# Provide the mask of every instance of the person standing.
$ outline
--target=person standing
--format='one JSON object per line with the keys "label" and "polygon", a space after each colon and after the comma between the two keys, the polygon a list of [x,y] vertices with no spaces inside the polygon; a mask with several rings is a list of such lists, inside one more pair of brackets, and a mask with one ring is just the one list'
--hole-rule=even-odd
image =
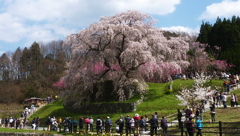
{"label": "person standing", "polygon": [[88,132],[89,131],[90,123],[89,117],[87,116],[84,121],[84,122],[86,125],[86,132]]}
{"label": "person standing", "polygon": [[199,117],[196,118],[196,122],[195,126],[198,131],[197,130],[197,135],[195,136],[200,136],[198,135],[202,136],[202,135],[201,131],[203,126],[202,122]]}
{"label": "person standing", "polygon": [[235,100],[235,104],[237,108],[238,106],[238,101],[237,96],[234,92],[234,96],[233,94]]}
{"label": "person standing", "polygon": [[203,120],[203,109],[201,108],[199,108],[199,114],[200,120]]}
{"label": "person standing", "polygon": [[131,119],[128,114],[124,119],[125,121],[125,126],[126,136],[128,136],[129,132],[131,135],[131,124],[130,121]]}
{"label": "person standing", "polygon": [[58,131],[59,125],[58,121],[55,119],[52,124],[52,130],[54,131]]}
{"label": "person standing", "polygon": [[179,128],[180,130],[182,126],[182,114],[180,110],[181,109],[177,109],[178,113],[177,115]]}
{"label": "person standing", "polygon": [[230,83],[227,83],[227,93],[229,96],[230,90]]}
{"label": "person standing", "polygon": [[13,126],[14,122],[14,121],[12,117],[10,117],[9,122],[11,128],[13,128],[14,124]]}
{"label": "person standing", "polygon": [[9,127],[9,118],[7,116],[5,119],[5,128]]}
{"label": "person standing", "polygon": [[149,130],[147,129],[148,125],[148,123],[149,120],[146,114],[144,119],[145,121],[145,131]]}
{"label": "person standing", "polygon": [[63,128],[64,132],[69,132],[68,125],[68,117],[66,117],[63,122]]}
{"label": "person standing", "polygon": [[80,117],[79,120],[79,133],[83,131],[84,120],[83,117]]}
{"label": "person standing", "polygon": [[96,124],[97,134],[100,134],[98,133],[103,131],[101,130],[102,128],[102,121],[100,117],[98,117],[97,121],[96,119]]}
{"label": "person standing", "polygon": [[109,116],[107,116],[107,118],[105,122],[105,131],[106,133],[110,133],[111,125],[112,127],[112,122]]}
{"label": "person standing", "polygon": [[149,120],[150,126],[151,124],[150,135],[153,136],[154,134],[157,135],[157,129],[159,126],[157,118],[155,118],[155,115],[152,115],[152,118]]}
{"label": "person standing", "polygon": [[93,132],[93,125],[94,121],[92,117],[90,117],[90,131]]}
{"label": "person standing", "polygon": [[140,136],[144,135],[143,134],[144,129],[145,130],[146,123],[143,116],[142,115],[139,123],[140,132]]}
{"label": "person standing", "polygon": [[32,130],[35,130],[36,126],[36,119],[35,117],[32,121]]}
{"label": "person standing", "polygon": [[154,113],[155,117],[155,119],[156,117],[158,121],[159,119],[158,112],[156,112]]}
{"label": "person standing", "polygon": [[49,116],[46,122],[47,126],[47,131],[51,131],[51,126],[52,122],[51,121],[51,117]]}
{"label": "person standing", "polygon": [[134,118],[133,116],[134,122],[134,126],[135,134],[138,135],[139,133],[139,123],[141,119],[142,118],[138,115],[140,114],[135,114]]}
{"label": "person standing", "polygon": [[188,131],[189,136],[194,136],[194,121],[193,123],[192,118],[188,118],[190,119],[186,122],[187,133]]}
{"label": "person standing", "polygon": [[40,125],[40,118],[38,116],[36,119],[36,126],[35,130],[39,130],[38,129]]}
{"label": "person standing", "polygon": [[124,120],[122,116],[121,114],[120,117],[115,123],[117,123],[117,124],[119,127],[119,132],[121,136],[123,134]]}
{"label": "person standing", "polygon": [[218,90],[215,94],[216,103],[215,104],[217,107],[220,106],[220,99]]}
{"label": "person standing", "polygon": [[5,124],[5,120],[4,117],[2,117],[1,122],[1,126],[0,127],[4,128]]}
{"label": "person standing", "polygon": [[191,114],[191,111],[187,105],[186,107],[185,114],[185,118],[189,118]]}
{"label": "person standing", "polygon": [[163,116],[161,120],[161,125],[163,132],[163,136],[167,136],[167,132],[168,126],[167,121],[164,116]]}
{"label": "person standing", "polygon": [[35,110],[35,107],[33,103],[30,108],[31,108],[31,114],[33,114]]}
{"label": "person standing", "polygon": [[17,118],[16,121],[16,128],[17,130],[20,124],[20,119]]}
{"label": "person standing", "polygon": [[132,132],[135,136],[135,122],[134,118],[131,118],[130,123],[131,128],[130,131],[130,135]]}
{"label": "person standing", "polygon": [[224,108],[227,108],[226,102],[227,98],[224,92],[222,95],[222,101]]}
{"label": "person standing", "polygon": [[59,132],[61,132],[62,126],[62,118],[60,117],[59,116],[58,121]]}
{"label": "person standing", "polygon": [[215,109],[215,104],[213,103],[212,102],[210,106],[210,110],[211,118],[212,122],[215,122],[216,121],[215,116],[215,112],[216,114]]}
{"label": "person standing", "polygon": [[235,105],[235,99],[234,94],[231,94],[231,107],[234,107]]}
{"label": "person standing", "polygon": [[20,129],[23,129],[24,123],[24,119],[22,118],[20,118]]}
{"label": "person standing", "polygon": [[77,131],[77,129],[78,123],[76,119],[75,118],[72,122],[73,129],[73,133],[76,133]]}
{"label": "person standing", "polygon": [[67,121],[68,123],[69,134],[70,133],[72,133],[72,124],[71,117],[69,117]]}

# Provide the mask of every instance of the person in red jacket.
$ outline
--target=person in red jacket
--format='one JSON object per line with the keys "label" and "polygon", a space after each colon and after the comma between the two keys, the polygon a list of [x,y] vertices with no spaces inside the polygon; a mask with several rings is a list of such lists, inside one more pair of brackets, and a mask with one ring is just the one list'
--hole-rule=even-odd
{"label": "person in red jacket", "polygon": [[84,121],[84,122],[86,125],[86,132],[88,132],[90,128],[90,121],[89,117],[86,117]]}
{"label": "person in red jacket", "polygon": [[135,134],[138,135],[139,133],[139,125],[141,118],[139,115],[140,114],[135,114],[135,116],[133,117],[135,124],[134,123],[135,129]]}

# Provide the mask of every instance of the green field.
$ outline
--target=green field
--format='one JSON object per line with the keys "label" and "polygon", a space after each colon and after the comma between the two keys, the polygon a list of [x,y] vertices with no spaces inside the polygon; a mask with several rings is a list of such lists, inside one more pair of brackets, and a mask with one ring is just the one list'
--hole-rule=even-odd
{"label": "green field", "polygon": [[[96,115],[91,115],[72,113],[65,110],[62,103],[62,100],[57,100],[52,103],[45,106],[40,109],[33,114],[29,119],[30,122],[34,117],[40,117],[41,121],[41,126],[46,126],[45,122],[46,122],[48,116],[54,116],[57,118],[61,117],[63,119],[66,117],[71,117],[72,119],[76,118],[77,119],[81,116],[85,117],[88,116],[93,117],[94,121],[99,116],[100,116],[104,118],[109,115],[113,122],[114,122],[119,118],[120,114],[124,116],[128,114],[133,117],[135,113],[137,113],[141,115],[147,115],[149,116],[155,112],[158,112],[159,116],[167,116],[172,114],[176,112],[178,108],[182,110],[183,106],[179,106],[179,102],[176,98],[175,94],[176,95],[179,90],[183,87],[191,87],[194,82],[192,81],[194,80],[185,80],[177,79],[179,80],[174,80],[173,85],[173,90],[169,90],[169,87],[170,83],[148,83],[149,87],[149,89],[148,93],[144,95],[144,102],[137,106],[137,110],[136,112],[126,113],[106,114]],[[235,121],[237,117],[229,110],[221,111],[224,109],[219,109],[216,111],[220,114],[217,114],[217,120],[220,120]],[[209,80],[207,84],[212,86],[213,87],[218,86],[222,86],[222,80],[213,80],[210,82]],[[205,115],[205,119],[209,121],[210,117],[206,112]],[[240,111],[236,108],[231,110],[235,112],[235,113]],[[0,129],[0,132],[4,131],[9,131],[9,129]],[[234,92],[239,95],[240,93],[239,89],[238,90]],[[131,99],[131,101],[135,100],[139,97],[136,97]],[[228,116],[223,115],[226,113]],[[230,112],[225,112],[228,111]]]}

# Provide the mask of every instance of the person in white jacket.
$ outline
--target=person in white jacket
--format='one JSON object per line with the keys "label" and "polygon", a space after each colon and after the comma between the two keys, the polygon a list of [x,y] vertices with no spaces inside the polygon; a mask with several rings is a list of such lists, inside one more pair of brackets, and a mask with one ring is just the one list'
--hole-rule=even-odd
{"label": "person in white jacket", "polygon": [[222,100],[224,108],[227,108],[226,102],[227,98],[224,92],[222,95]]}
{"label": "person in white jacket", "polygon": [[131,133],[133,133],[135,136],[135,123],[134,118],[131,118],[130,122],[131,126],[130,134]]}

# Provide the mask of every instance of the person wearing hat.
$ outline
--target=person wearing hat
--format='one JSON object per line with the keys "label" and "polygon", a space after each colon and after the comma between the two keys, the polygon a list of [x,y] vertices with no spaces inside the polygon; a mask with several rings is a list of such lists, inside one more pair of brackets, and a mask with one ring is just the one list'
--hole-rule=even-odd
{"label": "person wearing hat", "polygon": [[105,129],[106,133],[109,133],[112,125],[112,122],[109,116],[107,116],[107,118],[105,122]]}
{"label": "person wearing hat", "polygon": [[134,117],[133,116],[134,122],[134,129],[136,133],[134,134],[138,135],[139,133],[139,125],[141,118],[139,115],[139,114],[136,113]]}
{"label": "person wearing hat", "polygon": [[201,131],[203,126],[202,122],[199,117],[196,117],[196,121],[195,126],[198,131],[197,130],[197,135],[195,136],[200,136],[198,135],[202,136]]}

